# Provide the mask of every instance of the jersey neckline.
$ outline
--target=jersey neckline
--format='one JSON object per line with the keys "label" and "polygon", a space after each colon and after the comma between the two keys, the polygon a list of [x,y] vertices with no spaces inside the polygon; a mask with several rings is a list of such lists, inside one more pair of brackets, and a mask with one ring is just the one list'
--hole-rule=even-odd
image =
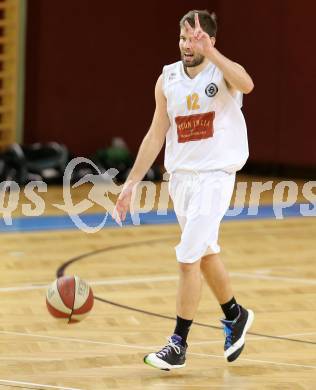
{"label": "jersey neckline", "polygon": [[190,78],[187,74],[184,68],[183,61],[180,61],[181,72],[183,77],[188,80],[192,82],[197,80],[200,76],[202,74],[207,70],[214,64],[210,62],[205,66],[205,68],[200,71],[194,78]]}

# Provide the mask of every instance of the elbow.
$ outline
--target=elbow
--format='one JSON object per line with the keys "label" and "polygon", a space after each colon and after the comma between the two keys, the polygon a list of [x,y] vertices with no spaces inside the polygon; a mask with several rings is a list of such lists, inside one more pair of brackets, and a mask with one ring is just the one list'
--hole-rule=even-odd
{"label": "elbow", "polygon": [[245,94],[247,94],[251,93],[254,88],[254,84],[252,80],[250,79],[245,85],[243,91],[241,91]]}

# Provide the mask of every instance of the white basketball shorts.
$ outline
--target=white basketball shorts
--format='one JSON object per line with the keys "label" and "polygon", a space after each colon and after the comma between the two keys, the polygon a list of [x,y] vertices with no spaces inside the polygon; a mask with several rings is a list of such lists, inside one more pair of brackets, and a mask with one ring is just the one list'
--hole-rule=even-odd
{"label": "white basketball shorts", "polygon": [[188,171],[178,171],[171,174],[169,182],[169,192],[174,204],[174,209],[182,231],[180,243],[175,247],[177,260],[182,263],[192,263],[199,260],[203,256],[207,254],[213,254],[221,252],[218,243],[218,238],[220,223],[230,204],[235,182],[235,173],[229,173],[217,170],[217,171],[200,172]]}

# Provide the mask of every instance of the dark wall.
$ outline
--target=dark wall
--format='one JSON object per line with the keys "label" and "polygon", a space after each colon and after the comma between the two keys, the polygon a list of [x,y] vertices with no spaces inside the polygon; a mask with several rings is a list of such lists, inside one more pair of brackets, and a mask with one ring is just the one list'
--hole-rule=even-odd
{"label": "dark wall", "polygon": [[[151,1],[144,9],[139,2],[109,2],[98,0],[88,3],[82,0],[30,0],[28,4],[27,54],[26,69],[26,93],[25,142],[57,140],[66,144],[74,153],[86,155],[108,144],[113,136],[121,135],[126,139],[132,150],[136,152],[141,141],[151,122],[154,108],[154,86],[164,64],[178,60],[178,20],[189,8],[182,3],[172,9],[167,1]],[[200,6],[204,8],[213,1],[200,2]]]}
{"label": "dark wall", "polygon": [[82,0],[30,0],[28,6],[26,81],[25,141],[30,142],[54,140],[65,143],[76,155],[88,155],[98,148],[108,145],[113,136],[123,136],[135,153],[150,124],[154,108],[154,86],[164,64],[178,60],[178,21],[184,13],[193,8],[214,10],[218,15],[219,22],[218,47],[228,57],[242,64],[255,80],[255,91],[244,98],[244,111],[248,125],[251,161],[255,162],[303,165],[316,165],[316,155],[314,148],[316,137],[313,115],[314,102],[313,93],[316,87],[316,58],[313,54],[313,18],[316,13],[316,3],[311,0],[301,0],[299,8],[295,0],[267,0],[263,2],[250,0],[178,1],[152,1],[145,6],[137,2],[108,2],[97,0],[88,3]]}

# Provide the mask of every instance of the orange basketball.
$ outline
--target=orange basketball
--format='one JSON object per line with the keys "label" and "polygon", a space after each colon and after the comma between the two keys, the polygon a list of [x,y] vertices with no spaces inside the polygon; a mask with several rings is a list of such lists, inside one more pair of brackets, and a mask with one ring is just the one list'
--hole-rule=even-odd
{"label": "orange basketball", "polygon": [[94,302],[94,298],[92,290],[88,283],[77,276],[64,276],[55,280],[50,286],[47,291],[46,298],[46,303],[48,310],[52,316],[64,322],[71,323],[79,322],[85,318],[91,310]]}

